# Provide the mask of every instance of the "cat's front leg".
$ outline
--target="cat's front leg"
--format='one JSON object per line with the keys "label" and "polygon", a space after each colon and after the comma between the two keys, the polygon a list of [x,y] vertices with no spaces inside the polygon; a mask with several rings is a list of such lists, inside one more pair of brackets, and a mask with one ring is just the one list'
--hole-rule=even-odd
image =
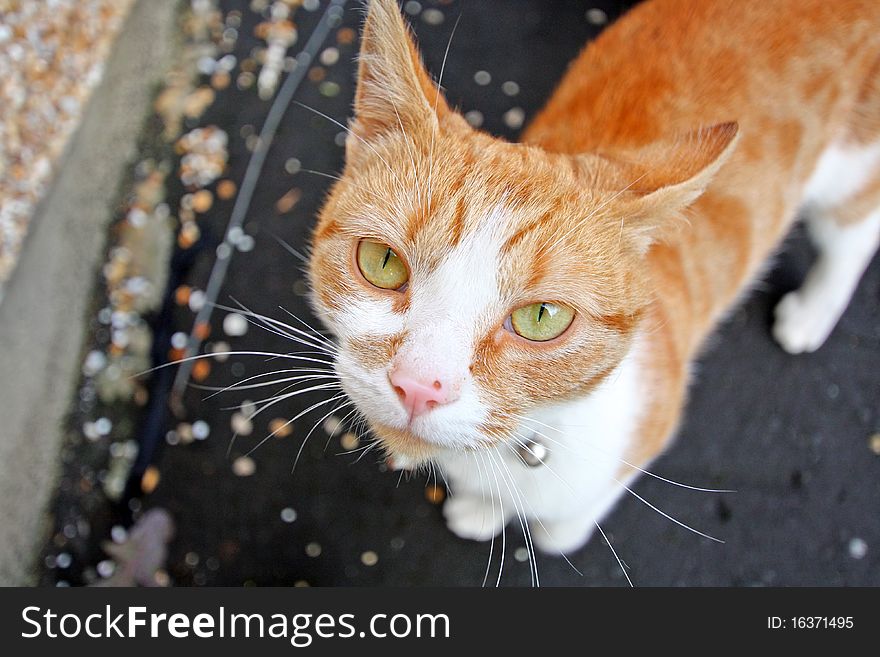
{"label": "cat's front leg", "polygon": [[499,534],[513,515],[513,508],[509,500],[505,501],[500,495],[495,474],[490,470],[486,454],[467,453],[448,453],[437,459],[437,464],[442,470],[449,485],[449,496],[444,504],[443,512],[448,528],[459,537],[470,540],[487,541]]}
{"label": "cat's front leg", "polygon": [[452,495],[444,504],[443,511],[448,529],[461,538],[479,541],[488,541],[501,532],[510,518],[502,503],[492,496],[484,497],[472,494]]}

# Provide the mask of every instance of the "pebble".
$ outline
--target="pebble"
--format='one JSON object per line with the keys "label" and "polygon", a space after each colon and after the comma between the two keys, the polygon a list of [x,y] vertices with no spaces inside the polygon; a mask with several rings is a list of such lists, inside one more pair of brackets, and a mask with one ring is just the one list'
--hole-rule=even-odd
{"label": "pebble", "polygon": [[315,542],[311,542],[305,546],[305,553],[310,557],[315,558],[321,555],[322,551],[321,545]]}
{"label": "pebble", "polygon": [[223,329],[226,334],[232,337],[240,337],[246,334],[248,330],[248,324],[247,320],[243,315],[236,313],[229,313],[224,317],[223,324]]}
{"label": "pebble", "polygon": [[373,551],[367,551],[361,554],[360,561],[366,566],[370,567],[376,565],[379,559],[377,553]]}
{"label": "pebble", "polygon": [[334,415],[332,415],[323,421],[323,429],[330,437],[335,436],[342,431],[343,427],[341,419]]}
{"label": "pebble", "polygon": [[234,197],[237,191],[236,183],[227,179],[219,182],[217,186],[217,196],[222,200],[228,200]]}
{"label": "pebble", "polygon": [[159,470],[154,466],[149,466],[144,473],[141,480],[141,489],[144,494],[150,494],[155,491],[159,484],[161,477]]}
{"label": "pebble", "polygon": [[424,10],[422,14],[422,20],[429,25],[437,26],[443,23],[445,19],[445,16],[442,11],[432,8]]}
{"label": "pebble", "polygon": [[280,439],[288,437],[293,433],[293,424],[288,420],[284,418],[274,418],[268,425],[269,432],[275,437]]}
{"label": "pebble", "polygon": [[446,491],[440,486],[432,484],[425,487],[425,498],[432,504],[438,505],[442,503],[446,496]]}
{"label": "pebble", "polygon": [[200,290],[193,290],[190,295],[188,301],[188,306],[192,312],[199,312],[204,305],[206,298],[206,296],[204,292]]}
{"label": "pebble", "polygon": [[301,163],[299,159],[295,158],[290,158],[285,161],[284,169],[287,173],[292,175],[298,173],[301,169]]}
{"label": "pebble", "polygon": [[194,439],[199,441],[207,439],[210,433],[210,427],[204,420],[199,420],[192,423],[192,434]]}
{"label": "pebble", "polygon": [[94,350],[89,352],[84,362],[82,370],[84,375],[88,377],[94,376],[100,372],[107,364],[107,359],[104,353],[100,351]]}
{"label": "pebble", "polygon": [[492,79],[491,74],[484,70],[478,70],[474,75],[474,80],[478,85],[482,86],[486,86],[490,84]]}
{"label": "pebble", "polygon": [[177,349],[183,349],[187,346],[189,338],[187,334],[179,331],[172,334],[170,341],[172,348]]}
{"label": "pebble", "polygon": [[181,443],[185,444],[189,444],[193,442],[194,438],[192,430],[192,424],[183,422],[178,424],[176,429],[176,433]]}
{"label": "pebble", "polygon": [[252,251],[255,246],[255,242],[254,238],[250,235],[243,235],[236,244],[236,248],[241,252],[248,252]]}
{"label": "pebble", "polygon": [[861,538],[856,537],[850,540],[848,548],[850,556],[855,559],[862,559],[866,556],[868,549],[867,543]]}
{"label": "pebble", "polygon": [[302,194],[301,190],[297,188],[293,188],[283,195],[276,203],[276,209],[279,214],[285,214],[289,212],[294,208],[301,198]]}
{"label": "pebble", "polygon": [[223,341],[219,341],[212,344],[210,348],[210,353],[212,353],[214,359],[218,362],[226,362],[229,358],[228,352],[231,350],[229,343]]}
{"label": "pebble", "polygon": [[207,212],[213,206],[213,195],[209,190],[203,189],[193,194],[192,201],[192,209],[196,212],[201,214]]}
{"label": "pebble", "polygon": [[602,9],[596,8],[592,8],[586,11],[586,19],[590,24],[599,26],[604,25],[608,22],[608,16]]}
{"label": "pebble", "polygon": [[100,437],[104,437],[110,434],[112,430],[112,421],[105,417],[102,417],[95,421],[95,428]]}
{"label": "pebble", "polygon": [[527,548],[523,547],[520,547],[515,550],[514,555],[515,560],[519,562],[525,562],[529,560],[529,552]]}
{"label": "pebble", "polygon": [[418,15],[422,11],[422,7],[421,3],[415,0],[410,0],[404,4],[404,11],[408,14],[413,16]]}
{"label": "pebble", "polygon": [[133,5],[133,0],[54,0],[50,2],[0,1],[0,113],[0,224],[0,285],[8,279],[17,261],[33,213],[50,182],[56,165],[60,160],[68,142],[78,126],[89,97],[101,79],[105,62],[127,14]]}
{"label": "pebble", "polygon": [[474,128],[480,128],[484,121],[484,117],[483,113],[478,110],[472,110],[467,112],[464,116],[469,125],[470,125]]}
{"label": "pebble", "polygon": [[123,526],[119,525],[114,525],[111,529],[110,535],[113,542],[119,544],[125,542],[128,536],[128,532]]}
{"label": "pebble", "polygon": [[297,518],[297,514],[295,510],[289,507],[282,509],[280,516],[283,522],[288,523],[293,523]]}
{"label": "pebble", "polygon": [[327,97],[334,97],[340,94],[341,88],[339,84],[335,82],[331,81],[323,81],[319,86],[319,92],[322,96]]}
{"label": "pebble", "polygon": [[519,107],[514,107],[507,111],[503,116],[503,120],[506,126],[511,129],[517,129],[521,128],[525,120],[525,113],[523,109]]}
{"label": "pebble", "polygon": [[344,449],[349,451],[357,449],[360,443],[360,440],[356,433],[351,432],[347,432],[342,435],[340,440],[341,444]]}
{"label": "pebble", "polygon": [[113,561],[109,560],[103,560],[98,563],[96,569],[99,576],[103,578],[107,578],[112,576],[116,569],[116,565]]}
{"label": "pebble", "polygon": [[869,447],[875,454],[880,455],[880,432],[872,435],[869,439]]}
{"label": "pebble", "polygon": [[340,54],[338,49],[334,47],[329,47],[321,52],[319,60],[323,66],[332,66],[338,62],[340,58]]}
{"label": "pebble", "polygon": [[241,412],[235,412],[231,418],[231,427],[235,434],[241,436],[247,436],[253,434],[253,424],[248,415]]}
{"label": "pebble", "polygon": [[241,477],[247,477],[253,475],[256,470],[256,464],[254,460],[247,456],[241,456],[234,460],[232,464],[232,470],[235,475]]}
{"label": "pebble", "polygon": [[513,81],[507,81],[502,84],[502,92],[506,95],[510,97],[517,96],[520,92],[520,88],[519,84]]}

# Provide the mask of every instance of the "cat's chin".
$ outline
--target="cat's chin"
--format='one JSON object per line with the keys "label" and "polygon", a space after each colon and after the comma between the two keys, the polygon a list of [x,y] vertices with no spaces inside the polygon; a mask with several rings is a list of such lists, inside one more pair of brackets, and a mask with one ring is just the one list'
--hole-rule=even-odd
{"label": "cat's chin", "polygon": [[386,451],[391,466],[395,469],[415,469],[436,457],[441,450],[440,446],[424,439],[407,430],[374,423],[372,427],[377,437]]}

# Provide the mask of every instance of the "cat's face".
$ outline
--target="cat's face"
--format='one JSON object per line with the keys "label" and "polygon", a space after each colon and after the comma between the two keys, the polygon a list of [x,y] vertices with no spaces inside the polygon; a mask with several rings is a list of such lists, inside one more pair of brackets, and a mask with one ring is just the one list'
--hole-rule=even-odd
{"label": "cat's face", "polygon": [[585,395],[613,371],[629,349],[645,299],[640,270],[646,240],[629,219],[671,201],[631,192],[619,181],[628,175],[601,158],[550,154],[536,147],[503,142],[476,131],[446,105],[423,70],[393,1],[373,2],[365,30],[356,111],[343,179],[332,188],[315,232],[309,270],[315,310],[339,340],[336,368],[345,390],[389,452],[420,461],[441,448],[472,449],[510,439],[524,414],[537,407]]}

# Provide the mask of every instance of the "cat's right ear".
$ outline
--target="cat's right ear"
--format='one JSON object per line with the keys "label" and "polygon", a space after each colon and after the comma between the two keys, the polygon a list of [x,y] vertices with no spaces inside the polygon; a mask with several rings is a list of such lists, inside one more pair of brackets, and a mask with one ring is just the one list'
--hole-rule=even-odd
{"label": "cat's right ear", "polygon": [[349,140],[348,149],[356,149],[360,140],[367,140],[394,130],[403,130],[408,133],[435,128],[438,117],[450,111],[442,94],[427,72],[395,0],[371,0],[362,35],[355,103],[355,117],[351,127],[353,135]]}
{"label": "cat's right ear", "polygon": [[624,217],[624,229],[636,249],[643,253],[669,229],[679,224],[680,212],[699,198],[735,149],[738,135],[738,125],[733,121],[700,129],[670,140],[664,140],[636,150],[620,154],[621,159],[603,159],[600,170],[608,187],[617,190],[620,197],[617,206]]}

